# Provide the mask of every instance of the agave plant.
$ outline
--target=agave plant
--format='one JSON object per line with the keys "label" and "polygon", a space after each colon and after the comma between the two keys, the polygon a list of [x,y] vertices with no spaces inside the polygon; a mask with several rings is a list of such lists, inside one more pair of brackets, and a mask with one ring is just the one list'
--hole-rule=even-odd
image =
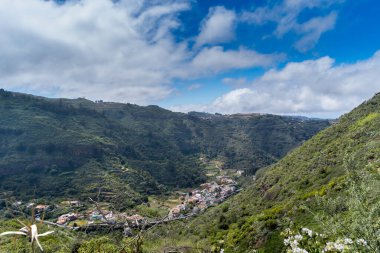
{"label": "agave plant", "polygon": [[34,243],[35,241],[42,252],[43,250],[43,249],[38,239],[40,237],[46,236],[51,234],[55,232],[54,231],[50,231],[40,234],[38,234],[37,224],[33,224],[29,226],[24,224],[20,221],[18,222],[24,226],[18,231],[7,231],[0,234],[0,238],[1,236],[12,235],[20,235],[27,236],[33,247]]}

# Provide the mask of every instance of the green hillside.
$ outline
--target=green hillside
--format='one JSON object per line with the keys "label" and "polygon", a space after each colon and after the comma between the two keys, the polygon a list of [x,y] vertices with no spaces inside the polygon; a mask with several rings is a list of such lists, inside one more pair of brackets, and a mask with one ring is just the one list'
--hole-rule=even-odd
{"label": "green hillside", "polygon": [[244,191],[219,206],[212,208],[195,219],[156,229],[150,233],[146,252],[161,252],[163,248],[170,246],[187,246],[191,248],[201,248],[216,252],[223,248],[225,252],[280,252],[285,252],[283,231],[289,228],[295,230],[301,227],[306,227],[323,234],[330,240],[341,238],[365,238],[371,247],[355,252],[380,252],[379,233],[380,229],[380,93],[348,114],[341,117],[337,123],[318,134],[275,164],[257,172],[255,181]]}
{"label": "green hillside", "polygon": [[270,115],[238,115],[207,117],[200,115],[176,113],[154,106],[143,107],[129,104],[94,102],[82,98],[76,99],[51,99],[0,90],[0,183],[1,191],[4,195],[26,200],[33,198],[77,198],[84,199],[95,194],[100,188],[110,196],[117,209],[123,209],[145,201],[148,194],[159,194],[171,189],[197,185],[205,180],[204,165],[199,161],[200,156],[219,160],[224,167],[232,169],[242,169],[252,174],[258,169],[275,162],[290,150],[330,124],[325,120],[311,120]]}

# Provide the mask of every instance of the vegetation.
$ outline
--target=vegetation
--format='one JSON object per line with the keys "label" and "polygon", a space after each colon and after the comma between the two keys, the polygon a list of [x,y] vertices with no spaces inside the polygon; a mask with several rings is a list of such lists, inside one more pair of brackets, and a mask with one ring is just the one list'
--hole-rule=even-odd
{"label": "vegetation", "polygon": [[[50,253],[66,253],[70,252],[81,253],[122,253],[141,253],[141,241],[122,238],[121,233],[108,233],[106,236],[101,234],[95,234],[87,235],[82,232],[69,231],[69,230],[54,227],[54,232],[48,236],[39,238],[39,240],[43,248],[43,252]],[[31,243],[27,237],[18,235],[13,236],[8,235],[6,236],[0,237],[0,252],[14,253],[18,253],[22,252],[27,253],[42,252],[37,246]],[[19,221],[12,219],[14,220],[0,221],[0,226],[2,231],[16,231],[19,229],[20,225]],[[44,225],[37,222],[38,230],[44,232],[51,229]],[[23,222],[28,223],[29,221],[23,219]]]}
{"label": "vegetation", "polygon": [[219,115],[174,113],[155,106],[140,107],[136,105],[99,102],[95,103],[81,98],[72,100],[66,99],[50,99],[0,90],[0,189],[6,199],[28,200],[36,198],[43,198],[45,202],[58,199],[76,198],[85,199],[95,195],[100,187],[108,198],[103,200],[113,203],[113,208],[119,210],[129,208],[146,201],[150,194],[161,194],[171,189],[197,185],[205,181],[204,164],[199,160],[200,156],[219,160],[223,166],[233,169],[242,169],[249,173],[254,173],[257,169],[275,162],[289,151],[330,124],[326,120],[310,120],[270,115]]}
{"label": "vegetation", "polygon": [[161,247],[146,247],[147,252],[159,252],[170,243],[166,238],[176,241],[177,245],[185,244],[190,240],[210,251],[223,248],[225,252],[251,252],[255,250],[262,252],[285,252],[289,245],[284,245],[284,231],[289,228],[293,231],[306,227],[320,234],[326,234],[328,242],[336,242],[341,239],[364,240],[370,245],[369,252],[380,252],[379,241],[380,210],[379,206],[380,154],[380,118],[378,113],[380,109],[380,94],[377,94],[374,98],[364,103],[350,113],[342,116],[336,124],[321,132],[272,166],[259,170],[256,174],[256,180],[244,191],[219,206],[213,208],[195,219],[156,229],[149,234],[150,240]]}
{"label": "vegetation", "polygon": [[[380,252],[379,238],[380,228],[380,187],[380,130],[380,93],[349,113],[343,116],[334,124],[288,154],[277,163],[257,171],[255,181],[246,184],[246,189],[218,206],[213,207],[193,219],[172,222],[158,226],[144,233],[143,237],[138,236],[130,239],[123,239],[120,233],[95,233],[88,235],[78,232],[57,229],[56,233],[40,240],[47,252],[163,252],[163,250],[180,250],[188,252],[269,252],[365,252]],[[80,194],[84,194],[96,185],[96,180],[109,183],[103,184],[105,190],[112,191],[113,187],[141,195],[132,186],[134,181],[122,181],[130,179],[129,174],[141,179],[138,183],[150,181],[160,190],[159,178],[142,164],[139,168],[138,159],[132,159],[127,156],[113,156],[105,149],[101,151],[104,156],[103,160],[97,160],[92,157],[73,172],[82,171],[84,180],[80,178],[71,178],[73,185],[76,179],[82,182]],[[240,121],[242,116],[227,116],[200,114],[191,115],[175,114],[179,117],[217,128],[221,124],[227,125],[238,117]],[[200,149],[199,153],[203,156],[208,152],[208,158],[218,157],[228,164],[228,157],[223,158],[222,146],[206,141],[208,137],[204,136],[199,140],[193,136],[191,141]],[[25,237],[7,238],[1,239],[0,251],[13,252],[32,252],[30,245]],[[15,220],[1,221],[1,231],[13,231],[20,226]],[[197,153],[188,153],[180,151],[181,157],[202,165],[195,157]],[[137,207],[140,211],[155,217],[160,210],[148,209],[142,205]],[[120,173],[108,168],[107,164],[121,166]],[[261,117],[267,119],[274,116],[250,116],[249,121]],[[4,132],[19,134],[20,129],[14,128]],[[42,225],[38,225],[41,232],[51,230]],[[13,177],[4,176],[2,180],[6,182]],[[110,139],[108,147],[115,145]],[[281,120],[295,120],[280,117]],[[78,138],[72,141],[83,141]],[[94,111],[99,114],[99,108]],[[168,184],[164,187],[172,187]]]}

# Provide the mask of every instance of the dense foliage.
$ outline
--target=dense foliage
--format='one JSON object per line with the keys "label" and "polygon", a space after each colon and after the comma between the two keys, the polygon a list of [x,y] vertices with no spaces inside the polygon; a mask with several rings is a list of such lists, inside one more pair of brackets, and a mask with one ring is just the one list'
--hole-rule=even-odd
{"label": "dense foliage", "polygon": [[99,102],[94,103],[85,99],[50,99],[0,90],[0,183],[3,194],[21,199],[66,197],[86,199],[100,188],[111,197],[116,209],[122,209],[145,201],[147,195],[162,193],[167,189],[197,185],[205,180],[203,166],[198,159],[201,155],[211,158],[219,158],[228,168],[242,169],[252,173],[262,167],[272,163],[320,130],[329,125],[329,121],[304,119],[267,115],[236,115],[226,116],[220,115],[175,113],[155,106],[142,107],[137,105]]}

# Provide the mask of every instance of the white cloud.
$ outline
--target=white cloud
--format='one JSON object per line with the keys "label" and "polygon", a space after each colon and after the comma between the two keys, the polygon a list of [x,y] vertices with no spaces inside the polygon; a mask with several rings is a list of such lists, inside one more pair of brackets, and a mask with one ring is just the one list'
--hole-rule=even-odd
{"label": "white cloud", "polygon": [[240,69],[256,67],[261,66],[269,66],[283,59],[284,59],[284,55],[272,54],[260,54],[255,51],[242,48],[238,50],[225,50],[219,46],[214,46],[216,47],[205,48],[200,51],[194,58],[191,63],[191,67],[197,71],[202,71],[205,73],[215,73],[231,69]]}
{"label": "white cloud", "polygon": [[[110,0],[77,0],[58,5],[54,1],[34,0],[0,0],[0,85],[5,89],[25,91],[41,95],[71,97],[85,96],[90,99],[101,99],[111,101],[129,102],[142,104],[155,103],[173,93],[174,89],[172,85],[173,80],[182,79],[191,79],[233,69],[267,65],[275,60],[272,55],[264,55],[246,49],[225,51],[221,48],[200,48],[195,52],[190,50],[187,42],[177,42],[173,37],[173,30],[180,28],[181,24],[178,18],[179,13],[189,10],[191,6],[188,0],[177,1],[121,0],[114,2]],[[215,57],[220,57],[221,61],[217,61]],[[211,57],[204,61],[205,57]]]}
{"label": "white cloud", "polygon": [[227,42],[235,38],[235,27],[236,15],[234,11],[227,10],[222,6],[217,6],[219,7],[214,7],[210,9],[209,14],[203,22],[200,33],[196,41],[196,46],[198,47],[205,44],[211,44]]}
{"label": "white cloud", "polygon": [[295,44],[295,48],[300,51],[303,52],[313,48],[320,38],[323,33],[334,28],[337,18],[337,13],[333,11],[326,16],[321,16],[313,17],[303,23],[299,23],[298,18],[302,11],[306,9],[312,9],[316,8],[321,9],[325,9],[331,7],[332,5],[344,2],[344,0],[311,0],[307,1],[297,0],[285,0],[280,4],[270,7],[260,7],[251,12],[246,11],[242,13],[240,20],[257,25],[262,25],[271,22],[275,22],[277,25],[275,29],[274,34],[279,38],[290,32],[300,33],[301,37]]}
{"label": "white cloud", "polygon": [[1,0],[0,5],[0,31],[1,35],[0,62],[0,80],[3,87],[10,89],[21,89],[26,86],[30,91],[49,95],[71,97],[84,96],[95,99],[100,98],[107,100],[128,101],[142,103],[163,98],[171,92],[168,82],[172,66],[181,62],[187,53],[181,45],[174,44],[170,34],[171,29],[176,26],[176,15],[181,11],[187,10],[189,6],[184,2],[175,4],[164,0],[160,5],[151,6],[147,3],[138,5],[135,1],[121,1],[116,4],[108,0],[93,0],[73,1],[62,5],[58,5],[51,1],[31,0],[27,1],[17,0]]}
{"label": "white cloud", "polygon": [[281,114],[295,114],[325,116],[326,117],[337,116],[350,110],[375,94],[380,91],[380,81],[378,77],[378,72],[380,68],[380,50],[371,58],[351,64],[334,65],[334,60],[329,57],[323,57],[316,60],[312,60],[288,63],[283,69],[272,69],[268,71],[261,77],[253,82],[252,87],[236,89],[216,99],[211,103],[207,105],[189,105],[182,107],[172,108],[178,110],[197,110],[211,112],[233,113],[244,112],[259,112]]}
{"label": "white cloud", "polygon": [[303,34],[302,38],[296,42],[295,46],[299,51],[303,52],[308,50],[315,46],[316,43],[318,42],[321,35],[323,33],[334,28],[336,22],[337,16],[336,12],[332,12],[328,15],[323,17],[319,17],[313,18],[306,22],[296,27],[297,32]]}

